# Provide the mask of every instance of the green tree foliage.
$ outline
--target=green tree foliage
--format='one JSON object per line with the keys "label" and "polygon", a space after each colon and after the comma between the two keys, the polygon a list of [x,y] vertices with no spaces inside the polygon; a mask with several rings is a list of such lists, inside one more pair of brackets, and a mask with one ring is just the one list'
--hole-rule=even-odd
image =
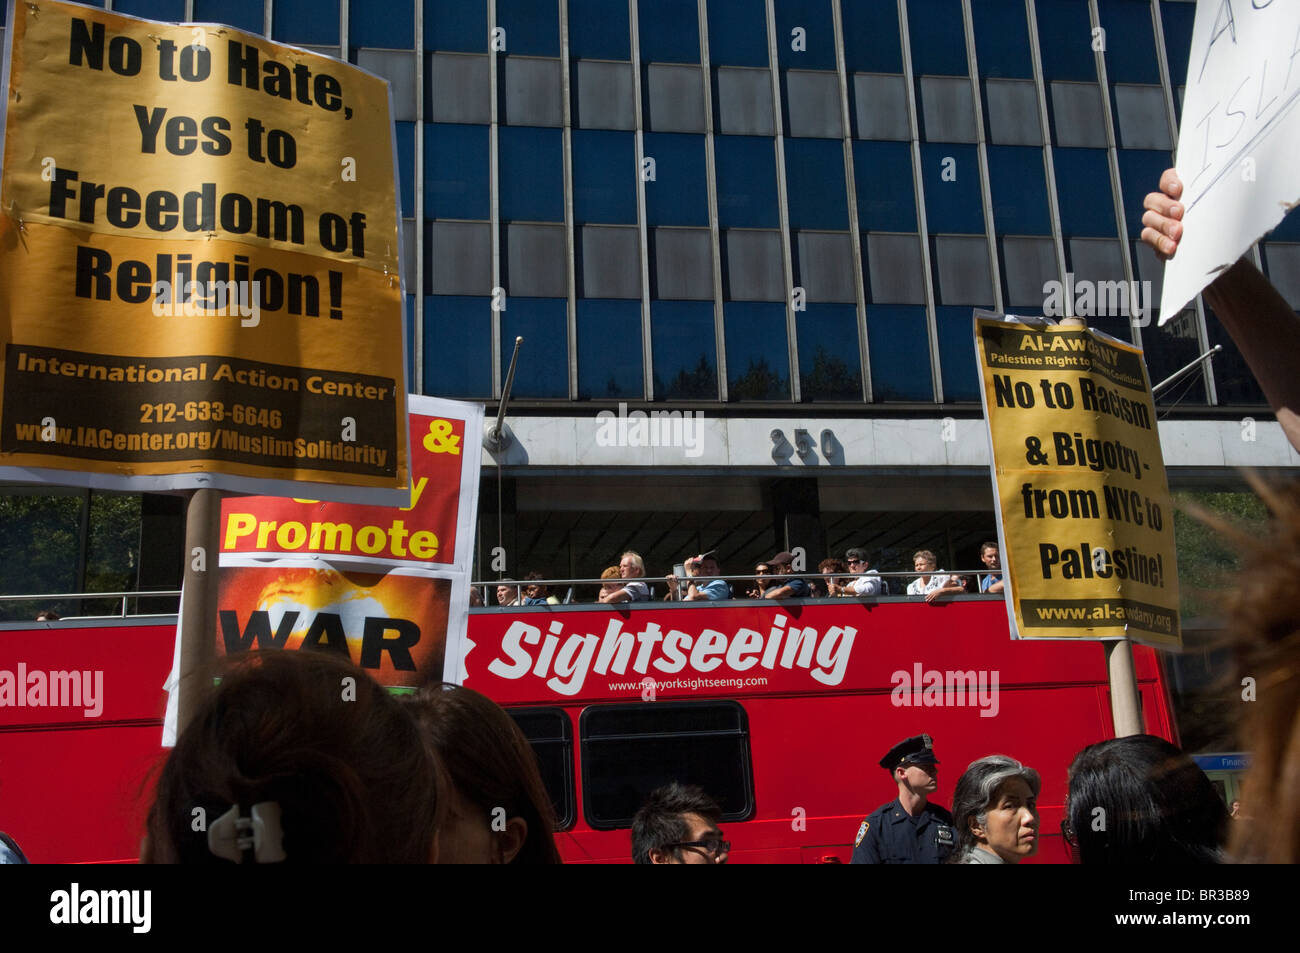
{"label": "green tree foliage", "polygon": [[1218,614],[1217,593],[1229,588],[1232,576],[1240,567],[1240,557],[1229,543],[1219,537],[1216,531],[1187,512],[1183,507],[1189,502],[1244,527],[1261,526],[1267,521],[1267,507],[1255,494],[1247,492],[1187,492],[1174,495],[1177,506],[1174,517],[1175,541],[1177,555],[1181,613],[1184,619]]}
{"label": "green tree foliage", "polygon": [[732,379],[729,388],[729,397],[733,400],[776,400],[789,398],[789,384],[786,378],[776,373],[770,366],[765,358],[761,358],[756,362],[751,359],[745,373]]}
{"label": "green tree foliage", "polygon": [[814,356],[811,373],[801,376],[801,393],[804,399],[815,400],[860,400],[862,395],[861,377],[857,369],[856,355],[852,365],[819,346]]}
{"label": "green tree foliage", "polygon": [[[77,591],[82,588],[78,576],[79,538],[85,494],[20,494],[0,494],[0,594],[12,595]],[[84,591],[112,591],[134,588],[139,560],[140,495],[93,492],[90,496],[90,528]],[[71,600],[48,605],[31,602],[0,603],[0,621],[31,620],[40,609],[53,609],[62,615],[112,612],[116,602],[86,600],[82,606]]]}

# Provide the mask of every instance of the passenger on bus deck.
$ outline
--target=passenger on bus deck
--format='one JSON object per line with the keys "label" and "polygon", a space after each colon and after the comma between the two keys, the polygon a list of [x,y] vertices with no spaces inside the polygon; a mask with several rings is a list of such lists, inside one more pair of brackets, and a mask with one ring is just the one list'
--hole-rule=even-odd
{"label": "passenger on bus deck", "polygon": [[907,590],[908,595],[924,595],[926,603],[933,603],[945,594],[954,595],[966,591],[962,577],[936,573],[937,559],[934,553],[928,550],[921,550],[914,554],[914,569],[921,576],[908,585]]}
{"label": "passenger on bus deck", "polygon": [[754,572],[757,578],[751,582],[751,586],[746,593],[747,598],[760,599],[765,597],[765,592],[771,584],[770,579],[771,569],[767,562],[756,564]]}
{"label": "passenger on bus deck", "polygon": [[552,834],[556,825],[551,799],[540,776],[537,759],[526,737],[507,713],[485,696],[469,688],[437,683],[422,688],[407,702],[445,771],[447,816],[438,833],[438,864],[557,864],[562,862]]}
{"label": "passenger on bus deck", "polygon": [[521,604],[526,606],[539,605],[560,605],[560,599],[551,593],[549,587],[532,581],[546,578],[541,572],[533,571],[525,575],[524,580],[529,583],[523,587],[524,598]]}
{"label": "passenger on bus deck", "polygon": [[726,864],[731,846],[718,826],[722,812],[716,802],[697,786],[672,782],[655,790],[635,815],[631,830],[633,863],[639,864]]}
{"label": "passenger on bus deck", "polygon": [[618,566],[611,566],[604,569],[599,577],[603,580],[614,580],[611,582],[606,582],[601,585],[598,595],[597,602],[604,602],[604,596],[621,588],[621,584],[618,582],[620,575]]}
{"label": "passenger on bus deck", "polygon": [[971,763],[956,785],[953,801],[953,816],[958,838],[957,849],[948,862],[964,864],[1014,864],[1037,852],[1039,840],[1039,818],[1036,801],[1041,789],[1041,779],[1036,771],[1007,756],[992,755]]}
{"label": "passenger on bus deck", "polygon": [[892,747],[878,764],[889,771],[898,788],[898,797],[867,816],[859,828],[851,860],[852,864],[935,864],[944,862],[954,847],[955,839],[952,815],[940,805],[929,803],[929,797],[937,788],[937,762],[930,735],[923,734],[908,738]]}
{"label": "passenger on bus deck", "polygon": [[815,595],[820,596],[832,597],[850,593],[851,579],[840,578],[848,570],[843,560],[832,557],[822,560],[818,565],[819,578],[813,580],[811,587]]}
{"label": "passenger on bus deck", "polygon": [[498,606],[513,606],[519,603],[519,593],[517,587],[512,584],[512,580],[506,579],[502,579],[499,583],[496,589],[496,595]]}
{"label": "passenger on bus deck", "polygon": [[[606,593],[603,589],[598,599],[599,603],[610,604],[628,602],[648,601],[651,597],[650,587],[643,581],[628,581],[618,588]],[[644,562],[640,554],[633,551],[623,553],[618,567],[620,577],[625,580],[635,580],[645,576]]]}
{"label": "passenger on bus deck", "polygon": [[811,589],[804,580],[790,575],[795,557],[790,551],[782,551],[767,561],[772,569],[773,578],[771,586],[764,591],[763,598],[769,599],[808,598],[811,594]]}
{"label": "passenger on bus deck", "polygon": [[[686,574],[690,579],[685,594],[680,596],[682,601],[717,601],[731,598],[731,588],[727,581],[719,577],[720,568],[712,552],[687,558],[684,563]],[[673,600],[679,598],[680,585],[675,575],[670,574],[666,577],[669,590]]]}
{"label": "passenger on bus deck", "polygon": [[1000,556],[998,544],[992,540],[982,544],[980,550],[980,559],[989,572],[979,578],[979,592],[984,593],[1001,594],[1005,588],[1001,572],[997,572],[1000,568]]}
{"label": "passenger on bus deck", "polygon": [[846,551],[846,562],[850,572],[866,574],[853,579],[842,594],[858,596],[875,596],[888,594],[888,586],[875,570],[870,569],[867,551],[861,548],[853,548]]}

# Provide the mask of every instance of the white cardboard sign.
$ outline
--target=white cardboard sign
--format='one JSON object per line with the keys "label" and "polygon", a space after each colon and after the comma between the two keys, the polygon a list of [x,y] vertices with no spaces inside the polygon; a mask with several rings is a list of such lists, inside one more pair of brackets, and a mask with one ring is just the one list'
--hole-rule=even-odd
{"label": "white cardboard sign", "polygon": [[1300,3],[1295,0],[1198,0],[1175,167],[1183,184],[1184,232],[1175,258],[1166,265],[1159,323],[1163,325],[1267,232],[1300,200],[1300,96]]}

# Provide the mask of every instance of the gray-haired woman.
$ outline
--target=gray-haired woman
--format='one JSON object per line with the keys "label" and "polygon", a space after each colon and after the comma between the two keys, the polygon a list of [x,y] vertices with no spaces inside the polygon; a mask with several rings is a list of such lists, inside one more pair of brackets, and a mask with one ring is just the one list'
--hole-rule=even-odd
{"label": "gray-haired woman", "polygon": [[1036,771],[1007,756],[992,755],[971,763],[956,785],[952,810],[958,840],[950,862],[977,864],[1013,864],[1037,852],[1039,820],[1036,803],[1041,787],[1040,777]]}

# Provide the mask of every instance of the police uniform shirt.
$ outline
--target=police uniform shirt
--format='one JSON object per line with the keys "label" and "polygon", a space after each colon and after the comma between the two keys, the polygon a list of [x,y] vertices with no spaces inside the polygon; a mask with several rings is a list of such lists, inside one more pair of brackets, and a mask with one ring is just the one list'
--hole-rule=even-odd
{"label": "police uniform shirt", "polygon": [[951,813],[939,805],[927,802],[919,815],[913,819],[903,808],[898,799],[879,808],[865,819],[859,829],[851,861],[855,864],[937,864],[945,861],[955,845],[955,833]]}

